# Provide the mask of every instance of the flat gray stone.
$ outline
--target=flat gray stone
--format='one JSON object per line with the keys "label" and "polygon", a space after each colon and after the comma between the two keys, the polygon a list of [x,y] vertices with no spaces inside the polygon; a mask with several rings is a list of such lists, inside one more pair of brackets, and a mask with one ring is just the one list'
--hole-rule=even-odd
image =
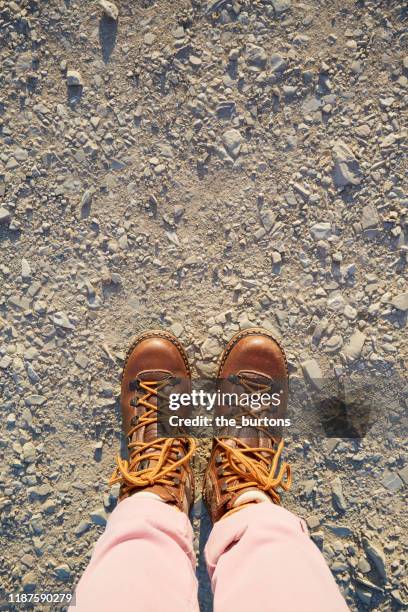
{"label": "flat gray stone", "polygon": [[240,152],[242,144],[243,139],[241,134],[238,130],[234,129],[230,129],[225,132],[222,137],[223,143],[225,148],[232,158],[237,158]]}
{"label": "flat gray stone", "polygon": [[343,345],[343,341],[342,336],[338,334],[335,334],[332,336],[325,342],[324,347],[324,352],[328,352],[330,353],[338,351],[342,346]]}
{"label": "flat gray stone", "polygon": [[0,368],[3,369],[7,369],[10,365],[12,362],[12,358],[8,355],[4,355],[0,360]]}
{"label": "flat gray stone", "polygon": [[106,513],[104,508],[100,507],[90,512],[90,517],[93,523],[100,526],[105,526],[107,522],[107,513]]}
{"label": "flat gray stone", "polygon": [[370,204],[365,205],[362,210],[361,220],[361,224],[364,231],[378,228],[379,222],[379,217],[376,208]]}
{"label": "flat gray stone", "polygon": [[37,579],[35,574],[34,571],[28,571],[22,578],[22,584],[24,592],[28,592],[29,593],[34,591],[36,587],[37,583]]}
{"label": "flat gray stone", "polygon": [[331,224],[328,222],[321,222],[315,224],[310,228],[310,232],[314,240],[319,241],[319,240],[323,240],[329,236],[331,232]]}
{"label": "flat gray stone", "polygon": [[93,524],[90,521],[85,519],[80,522],[75,529],[74,532],[76,536],[80,536],[87,532]]}
{"label": "flat gray stone", "polygon": [[32,442],[28,442],[23,445],[23,458],[26,463],[34,463],[36,458],[36,449],[33,443]]}
{"label": "flat gray stone", "polygon": [[203,356],[206,358],[216,357],[219,354],[220,350],[220,345],[217,339],[215,338],[207,338],[203,344],[201,348]]}
{"label": "flat gray stone", "polygon": [[284,70],[286,66],[286,62],[284,57],[277,53],[275,53],[271,55],[270,62],[270,66],[272,73],[278,72]]}
{"label": "flat gray stone", "polygon": [[342,538],[349,538],[353,537],[353,533],[352,529],[346,526],[339,525],[333,524],[327,524],[326,527],[335,535]]}
{"label": "flat gray stone", "polygon": [[86,190],[83,194],[81,199],[80,206],[81,214],[84,214],[87,209],[89,209],[90,205],[91,205],[94,193],[94,189],[91,188]]}
{"label": "flat gray stone", "polygon": [[71,578],[71,570],[68,564],[61,564],[54,569],[55,577],[59,580],[63,582],[68,582]]}
{"label": "flat gray stone", "polygon": [[11,217],[10,213],[9,212],[6,208],[2,207],[0,207],[0,223],[8,223]]}
{"label": "flat gray stone", "polygon": [[358,569],[364,574],[368,573],[371,571],[371,567],[365,556],[361,556],[358,563]]}
{"label": "flat gray stone", "polygon": [[307,516],[306,521],[307,525],[309,529],[314,529],[318,527],[320,525],[320,521],[319,517],[315,515],[312,515],[308,517]]}
{"label": "flat gray stone", "polygon": [[384,487],[388,490],[392,492],[398,491],[403,485],[403,482],[397,473],[393,472],[390,472],[386,473],[382,480],[382,483]]}
{"label": "flat gray stone", "polygon": [[25,398],[26,403],[30,406],[39,406],[43,405],[46,401],[46,397],[37,394],[33,394],[28,396]]}
{"label": "flat gray stone", "polygon": [[408,463],[405,467],[398,471],[399,476],[405,484],[406,485],[408,485]]}
{"label": "flat gray stone", "polygon": [[143,40],[144,40],[145,44],[150,45],[152,45],[154,42],[156,38],[155,34],[151,33],[153,32],[150,32],[146,33]]}
{"label": "flat gray stone", "polygon": [[74,325],[70,322],[66,314],[60,311],[61,312],[57,312],[52,316],[52,320],[54,324],[64,329],[70,330],[74,330]]}
{"label": "flat gray stone", "polygon": [[321,99],[316,97],[317,96],[308,96],[304,101],[302,104],[302,112],[305,114],[314,113],[320,109],[323,105],[323,103]]}
{"label": "flat gray stone", "polygon": [[408,309],[408,292],[399,295],[394,298],[391,302],[392,306],[393,306],[397,309],[405,313]]}
{"label": "flat gray stone", "polygon": [[302,362],[301,365],[305,378],[317,388],[321,388],[322,384],[323,375],[319,363],[314,359],[310,359]]}
{"label": "flat gray stone", "polygon": [[264,68],[266,64],[267,60],[267,55],[264,49],[256,45],[248,44],[246,51],[246,55],[248,63],[252,65],[260,68]]}
{"label": "flat gray stone", "polygon": [[327,299],[327,306],[329,310],[336,312],[343,312],[346,304],[345,298],[343,296],[340,291],[335,291],[331,293]]}
{"label": "flat gray stone", "polygon": [[276,219],[276,215],[272,210],[265,208],[266,209],[262,208],[260,212],[260,216],[261,222],[263,226],[266,231],[267,232],[271,231],[275,223]]}
{"label": "flat gray stone", "polygon": [[272,0],[272,5],[276,13],[279,15],[284,12],[285,12],[290,9],[291,5],[291,0]]}
{"label": "flat gray stone", "polygon": [[363,544],[367,555],[369,559],[374,565],[377,571],[383,580],[386,581],[387,579],[386,563],[384,554],[382,550],[376,546],[371,543],[367,538],[363,538]]}
{"label": "flat gray stone", "polygon": [[344,187],[348,185],[358,185],[360,182],[360,168],[358,162],[350,148],[343,141],[337,141],[333,147],[332,152],[334,163],[334,182],[337,187]]}
{"label": "flat gray stone", "polygon": [[367,337],[362,331],[356,330],[349,339],[348,343],[344,346],[342,351],[344,355],[345,355],[351,359],[356,359],[360,356],[365,342]]}
{"label": "flat gray stone", "polygon": [[337,509],[343,512],[347,509],[347,504],[343,493],[342,484],[340,477],[338,476],[332,480],[331,484],[333,501]]}
{"label": "flat gray stone", "polygon": [[99,5],[102,9],[105,15],[109,18],[115,21],[118,19],[119,11],[117,7],[114,3],[107,0],[100,0]]}
{"label": "flat gray stone", "polygon": [[82,87],[83,85],[83,81],[82,76],[80,72],[76,70],[68,70],[67,73],[67,85],[71,87]]}
{"label": "flat gray stone", "polygon": [[402,596],[400,591],[395,589],[396,590],[391,591],[391,595],[396,603],[401,607],[398,609],[404,609],[408,606],[408,602],[403,600]]}
{"label": "flat gray stone", "polygon": [[31,268],[29,263],[26,258],[22,258],[21,263],[21,274],[23,279],[28,279],[31,277],[32,271],[31,273]]}
{"label": "flat gray stone", "polygon": [[82,352],[78,352],[75,358],[75,362],[80,368],[84,369],[88,366],[89,362],[89,359],[86,354]]}

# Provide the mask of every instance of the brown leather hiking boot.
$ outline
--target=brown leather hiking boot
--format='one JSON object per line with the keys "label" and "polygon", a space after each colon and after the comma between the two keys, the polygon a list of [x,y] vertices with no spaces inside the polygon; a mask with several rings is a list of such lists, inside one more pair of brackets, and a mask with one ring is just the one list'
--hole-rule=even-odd
{"label": "brown leather hiking boot", "polygon": [[109,484],[121,483],[119,501],[139,491],[147,491],[157,494],[165,501],[188,513],[194,498],[194,481],[190,461],[196,446],[195,441],[190,438],[174,438],[158,437],[157,419],[157,398],[167,398],[170,386],[173,393],[190,393],[191,381],[191,374],[186,354],[180,342],[170,333],[163,331],[148,331],[136,338],[127,352],[121,382],[121,407],[124,433],[128,441],[129,457],[126,461],[117,456],[117,465]]}
{"label": "brown leather hiking boot", "polygon": [[[209,463],[205,474],[203,495],[213,522],[232,513],[246,505],[245,498],[251,503],[264,499],[262,492],[270,498],[273,503],[280,504],[280,498],[277,487],[288,490],[291,483],[291,475],[290,466],[283,462],[279,465],[283,444],[281,437],[272,435],[267,428],[257,426],[242,429],[243,434],[238,437],[224,436],[215,438]],[[278,390],[280,394],[280,403],[273,415],[276,419],[284,417],[287,405],[288,393],[288,371],[286,357],[282,348],[267,330],[259,328],[251,328],[243,331],[234,336],[221,355],[218,373],[218,391],[223,394],[234,393],[242,398],[242,394],[267,393]],[[217,414],[231,416],[231,406],[220,405]],[[239,501],[239,505],[234,505],[238,497],[247,492]]]}

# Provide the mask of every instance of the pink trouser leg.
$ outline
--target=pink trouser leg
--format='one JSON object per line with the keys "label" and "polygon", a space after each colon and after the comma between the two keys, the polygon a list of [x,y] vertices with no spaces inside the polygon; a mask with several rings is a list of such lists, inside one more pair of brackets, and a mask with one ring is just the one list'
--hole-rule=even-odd
{"label": "pink trouser leg", "polygon": [[188,517],[180,511],[160,501],[140,498],[133,496],[119,503],[109,519],[106,529],[95,546],[91,560],[76,588],[76,603],[70,608],[76,612],[109,612],[129,610],[139,610],[143,612],[159,612],[163,610],[167,612],[198,612],[197,589],[197,582],[195,574],[195,557],[192,546],[193,533]]}
{"label": "pink trouser leg", "polygon": [[264,502],[245,507],[215,524],[206,546],[206,558],[214,595],[214,612],[247,612],[251,610],[285,612],[343,612],[349,610],[321,553],[308,536],[303,522],[287,510],[268,502]]}

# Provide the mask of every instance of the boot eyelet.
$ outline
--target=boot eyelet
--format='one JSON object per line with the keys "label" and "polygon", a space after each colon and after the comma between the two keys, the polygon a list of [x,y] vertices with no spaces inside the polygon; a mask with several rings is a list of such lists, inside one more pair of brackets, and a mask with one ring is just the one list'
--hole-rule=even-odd
{"label": "boot eyelet", "polygon": [[138,388],[139,383],[138,380],[131,380],[129,383],[129,390],[132,391],[136,391]]}

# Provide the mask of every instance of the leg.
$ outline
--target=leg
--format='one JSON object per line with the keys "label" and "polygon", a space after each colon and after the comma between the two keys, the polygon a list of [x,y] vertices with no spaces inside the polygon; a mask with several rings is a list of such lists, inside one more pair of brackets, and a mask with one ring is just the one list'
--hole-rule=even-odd
{"label": "leg", "polygon": [[128,608],[132,601],[142,612],[156,612],[164,607],[170,612],[189,611],[198,612],[197,591],[197,582],[194,569],[195,561],[192,545],[192,529],[187,514],[159,500],[141,498],[136,494],[121,502],[111,515],[105,532],[96,544],[91,560],[76,589],[76,602],[71,608],[73,612],[110,612],[114,610],[122,611]]}
{"label": "leg", "polygon": [[147,612],[156,612],[164,608],[170,612],[198,610],[197,585],[194,569],[195,562],[192,547],[192,529],[187,515],[194,499],[194,481],[190,460],[195,450],[195,442],[187,438],[163,438],[158,436],[157,420],[158,400],[169,386],[176,392],[188,392],[191,387],[190,369],[185,351],[178,340],[166,331],[147,331],[134,340],[126,355],[121,385],[121,404],[124,435],[128,442],[128,460],[117,458],[117,466],[111,479],[111,484],[120,483],[119,504],[110,517],[106,530],[96,545],[91,561],[77,588],[75,610],[79,612],[109,612],[131,608]]}
{"label": "leg", "polygon": [[[255,411],[250,427],[242,427],[231,434],[223,434],[215,439],[204,482],[204,497],[215,526],[206,547],[206,558],[215,598],[215,612],[246,612],[250,610],[297,612],[340,612],[348,609],[321,553],[309,538],[303,522],[281,506],[280,489],[287,490],[291,484],[291,468],[281,457],[284,442],[280,436],[257,424]],[[277,390],[280,400],[274,416],[285,417],[288,396],[288,373],[286,357],[281,346],[266,330],[255,328],[241,331],[228,344],[221,356],[217,379],[220,393],[219,414],[230,414],[229,403],[223,404],[223,393],[233,393],[242,400],[246,396],[255,397],[266,393],[273,400]],[[240,418],[238,409],[235,417]]]}
{"label": "leg", "polygon": [[214,612],[247,612],[252,609],[265,611],[306,612],[346,612],[348,608],[321,553],[309,537],[302,521],[284,508],[267,501],[248,505],[215,524],[206,547],[206,559],[214,593]]}

